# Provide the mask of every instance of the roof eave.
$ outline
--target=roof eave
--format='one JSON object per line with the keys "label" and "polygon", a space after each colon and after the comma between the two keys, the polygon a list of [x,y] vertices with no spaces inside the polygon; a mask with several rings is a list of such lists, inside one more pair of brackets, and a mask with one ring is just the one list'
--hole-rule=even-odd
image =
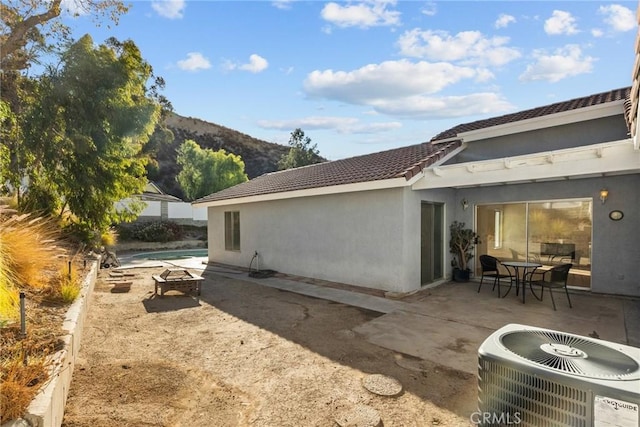
{"label": "roof eave", "polygon": [[444,188],[455,188],[528,182],[534,182],[585,177],[595,174],[600,176],[624,173],[640,173],[640,152],[634,149],[631,138],[622,140],[568,149],[504,158],[431,167],[424,170],[424,177],[412,185],[413,190]]}
{"label": "roof eave", "polygon": [[398,188],[409,186],[415,181],[409,181],[403,177],[338,185],[299,190],[281,192],[218,200],[210,201],[192,202],[193,207],[213,207],[251,203],[272,201],[296,198],[327,195],[364,191]]}

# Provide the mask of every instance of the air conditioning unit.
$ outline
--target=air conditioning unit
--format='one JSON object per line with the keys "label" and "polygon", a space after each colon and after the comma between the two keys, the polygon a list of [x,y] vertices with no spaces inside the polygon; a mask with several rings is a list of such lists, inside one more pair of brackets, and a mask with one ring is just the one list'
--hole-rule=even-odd
{"label": "air conditioning unit", "polygon": [[510,324],[501,328],[488,337],[479,348],[478,384],[479,388],[478,411],[470,417],[476,425],[493,426],[513,425],[541,427],[545,426],[598,427],[640,427],[640,349],[633,347],[567,333],[518,324]]}

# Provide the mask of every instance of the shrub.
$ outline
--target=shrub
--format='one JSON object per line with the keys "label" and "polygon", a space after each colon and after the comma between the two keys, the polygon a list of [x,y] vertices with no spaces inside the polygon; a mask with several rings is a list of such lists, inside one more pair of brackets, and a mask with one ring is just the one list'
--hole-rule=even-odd
{"label": "shrub", "polygon": [[167,242],[181,239],[183,234],[182,229],[179,225],[173,222],[160,221],[158,222],[153,222],[141,224],[133,228],[132,233],[133,238],[147,242]]}
{"label": "shrub", "polygon": [[27,214],[8,216],[3,214],[0,218],[0,244],[3,258],[0,267],[10,270],[18,284],[36,289],[44,287],[46,283],[43,273],[54,257],[64,252],[56,247],[55,243],[58,237],[58,228],[54,223],[41,217],[32,218]]}
{"label": "shrub", "polygon": [[110,228],[110,229],[106,231],[101,234],[101,246],[113,246],[117,243],[118,237],[118,233],[115,228]]}
{"label": "shrub", "polygon": [[4,323],[17,319],[19,312],[19,288],[44,289],[48,284],[45,273],[54,258],[62,252],[55,244],[58,234],[58,229],[54,222],[39,217],[33,218],[27,214],[20,215],[5,206],[0,206],[0,322]]}
{"label": "shrub", "polygon": [[52,300],[68,304],[72,303],[78,296],[80,292],[80,285],[77,272],[72,263],[71,271],[65,264],[59,269],[55,278],[51,280],[50,286],[48,290],[48,297]]}
{"label": "shrub", "polygon": [[24,355],[20,352],[16,352],[13,357],[2,361],[0,368],[0,383],[2,383],[2,392],[0,395],[0,424],[10,420],[16,419],[23,415],[24,412],[36,394],[42,384],[47,380],[48,374],[48,363],[45,358],[30,358],[28,366],[23,364]]}

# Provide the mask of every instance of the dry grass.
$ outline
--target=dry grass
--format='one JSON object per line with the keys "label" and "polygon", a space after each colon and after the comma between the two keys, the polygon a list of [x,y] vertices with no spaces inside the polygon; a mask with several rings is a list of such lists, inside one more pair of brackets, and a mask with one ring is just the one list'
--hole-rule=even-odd
{"label": "dry grass", "polygon": [[42,218],[32,218],[27,214],[0,218],[0,245],[3,249],[1,255],[3,259],[0,264],[3,269],[10,271],[14,278],[21,286],[37,289],[45,287],[47,283],[44,273],[55,257],[61,253],[60,249],[55,246],[58,236],[58,228],[52,221],[48,221]]}
{"label": "dry grass", "polygon": [[[59,228],[55,222],[25,214],[20,215],[5,206],[0,206],[0,385],[0,423],[20,417],[42,385],[47,381],[49,369],[49,356],[60,348],[59,331],[67,304],[75,300],[80,290],[80,283],[77,262],[74,258],[68,263],[64,257],[65,251],[60,245]],[[26,317],[27,326],[26,337],[21,336],[20,325],[20,291],[25,293],[27,302]]]}
{"label": "dry grass", "polygon": [[41,385],[47,381],[49,363],[47,359],[42,357],[36,358],[29,358],[27,364],[24,363],[24,355],[19,353],[14,358],[3,361],[1,366],[2,376],[2,388],[0,394],[0,423],[18,418],[23,415],[25,409],[34,397]]}

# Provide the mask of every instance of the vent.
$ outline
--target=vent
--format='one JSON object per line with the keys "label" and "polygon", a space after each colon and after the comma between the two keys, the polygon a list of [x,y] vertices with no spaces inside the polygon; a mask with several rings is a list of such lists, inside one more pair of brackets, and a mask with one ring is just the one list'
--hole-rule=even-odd
{"label": "vent", "polygon": [[506,349],[531,362],[557,371],[589,378],[632,380],[640,378],[640,367],[637,361],[616,349],[586,338],[554,331],[544,330],[522,330],[505,333],[499,339]]}

